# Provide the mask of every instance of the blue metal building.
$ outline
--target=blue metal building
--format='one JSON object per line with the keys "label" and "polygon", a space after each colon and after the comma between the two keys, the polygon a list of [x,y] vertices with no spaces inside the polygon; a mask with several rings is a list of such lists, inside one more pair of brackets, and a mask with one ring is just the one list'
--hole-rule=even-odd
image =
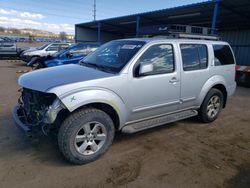
{"label": "blue metal building", "polygon": [[[75,31],[76,41],[91,41],[106,42],[115,39],[121,38],[136,37],[140,35],[142,28],[155,25],[174,24],[191,25],[193,26],[208,27],[212,28],[211,33],[216,33],[224,40],[229,42],[233,48],[238,65],[246,66],[250,66],[250,0],[213,0],[199,3],[182,6],[137,14],[113,18],[78,24],[75,25]],[[240,70],[248,70],[248,68],[237,68]],[[250,67],[248,74],[250,74]]]}

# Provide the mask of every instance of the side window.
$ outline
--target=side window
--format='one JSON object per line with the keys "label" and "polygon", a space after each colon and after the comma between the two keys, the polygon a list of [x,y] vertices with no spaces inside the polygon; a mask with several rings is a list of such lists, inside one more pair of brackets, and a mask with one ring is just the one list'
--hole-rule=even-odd
{"label": "side window", "polygon": [[206,45],[198,44],[182,44],[180,45],[182,58],[183,66],[183,70],[186,71],[198,70],[202,69],[206,69],[208,64],[208,54]]}
{"label": "side window", "polygon": [[61,44],[60,46],[60,50],[64,49],[69,47],[69,45],[67,44]]}
{"label": "side window", "polygon": [[199,57],[200,61],[200,68],[202,69],[206,69],[208,64],[208,56],[207,47],[204,45],[199,45],[198,48]]}
{"label": "side window", "polygon": [[139,65],[136,71],[138,76],[138,74],[140,65],[145,64],[152,64],[153,66],[153,71],[149,73],[148,74],[148,75],[152,75],[168,73],[174,72],[174,59],[173,46],[169,44],[161,44],[159,45],[155,45],[146,50],[146,52],[140,57],[138,61]]}
{"label": "side window", "polygon": [[234,64],[234,60],[232,52],[229,46],[227,45],[213,45],[215,60],[215,66],[225,65]]}
{"label": "side window", "polygon": [[59,46],[58,44],[54,44],[50,46],[45,50],[48,51],[58,51],[59,49],[58,50]]}

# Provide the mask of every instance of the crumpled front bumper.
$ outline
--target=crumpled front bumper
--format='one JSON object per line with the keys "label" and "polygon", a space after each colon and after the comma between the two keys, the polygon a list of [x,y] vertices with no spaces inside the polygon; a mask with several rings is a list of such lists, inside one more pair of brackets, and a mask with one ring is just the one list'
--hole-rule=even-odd
{"label": "crumpled front bumper", "polygon": [[33,135],[34,135],[32,130],[32,126],[27,123],[26,122],[26,118],[24,112],[20,106],[18,105],[14,107],[12,112],[12,116],[15,123],[17,127],[24,131],[27,136],[29,137],[33,137]]}

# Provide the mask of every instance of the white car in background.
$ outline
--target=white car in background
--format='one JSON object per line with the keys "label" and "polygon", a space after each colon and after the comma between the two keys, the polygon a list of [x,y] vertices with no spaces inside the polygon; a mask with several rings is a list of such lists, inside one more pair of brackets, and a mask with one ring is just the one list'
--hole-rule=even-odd
{"label": "white car in background", "polygon": [[67,48],[73,44],[71,43],[48,43],[36,48],[31,48],[21,53],[20,57],[23,61],[28,62],[32,60],[32,58],[42,57],[51,56],[57,52],[63,49]]}

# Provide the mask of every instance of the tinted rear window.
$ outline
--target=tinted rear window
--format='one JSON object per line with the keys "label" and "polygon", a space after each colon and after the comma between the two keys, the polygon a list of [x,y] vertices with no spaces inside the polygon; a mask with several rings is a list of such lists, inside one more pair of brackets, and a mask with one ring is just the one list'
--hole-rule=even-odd
{"label": "tinted rear window", "polygon": [[213,45],[215,60],[215,66],[225,65],[234,64],[234,60],[232,52],[229,46],[227,45]]}
{"label": "tinted rear window", "polygon": [[207,49],[206,45],[200,44],[181,44],[180,46],[182,55],[183,69],[185,71],[189,71],[196,70],[205,69],[207,68],[208,60],[208,56]]}

